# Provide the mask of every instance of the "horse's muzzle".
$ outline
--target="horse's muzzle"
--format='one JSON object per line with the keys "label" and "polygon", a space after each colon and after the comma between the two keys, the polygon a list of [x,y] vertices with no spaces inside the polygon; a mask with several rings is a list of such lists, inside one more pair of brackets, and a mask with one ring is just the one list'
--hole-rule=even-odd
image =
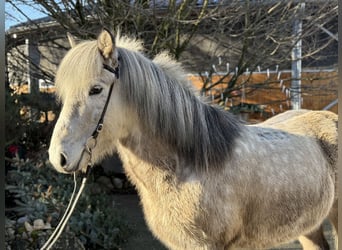
{"label": "horse's muzzle", "polygon": [[54,167],[57,171],[65,174],[69,174],[73,173],[78,170],[77,169],[78,166],[70,163],[67,155],[63,152],[59,153],[61,154],[58,154],[59,159],[55,159],[54,162],[50,157],[50,161]]}

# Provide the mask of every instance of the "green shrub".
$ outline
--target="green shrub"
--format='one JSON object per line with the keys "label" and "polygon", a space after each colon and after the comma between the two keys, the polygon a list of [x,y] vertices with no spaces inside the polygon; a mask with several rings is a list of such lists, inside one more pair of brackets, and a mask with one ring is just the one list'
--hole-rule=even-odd
{"label": "green shrub", "polygon": [[[67,206],[73,190],[74,185],[72,176],[58,173],[49,165],[46,154],[41,154],[40,160],[35,162],[27,161],[13,161],[6,177],[6,217],[10,223],[6,223],[6,227],[14,229],[15,233],[15,237],[8,237],[12,241],[6,242],[9,249],[19,249],[17,244],[25,245],[24,249],[36,249],[41,247],[42,245],[52,233],[54,229],[49,229],[28,231],[23,221],[26,221],[32,225],[35,220],[40,219],[51,224],[52,228],[55,228],[62,217]],[[85,188],[63,234],[68,233],[77,236],[86,249],[118,249],[132,235],[133,229],[124,221],[124,215],[115,207],[110,194],[102,193],[102,195],[89,193],[89,186],[96,185],[94,176],[90,175]]]}

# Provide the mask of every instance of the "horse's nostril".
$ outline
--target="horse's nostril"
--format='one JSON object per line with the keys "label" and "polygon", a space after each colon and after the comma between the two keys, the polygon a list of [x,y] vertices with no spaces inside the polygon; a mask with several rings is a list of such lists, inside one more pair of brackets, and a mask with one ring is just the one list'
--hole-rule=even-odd
{"label": "horse's nostril", "polygon": [[67,161],[66,157],[64,153],[61,153],[60,158],[61,156],[60,161],[60,165],[63,167],[65,167],[67,163]]}

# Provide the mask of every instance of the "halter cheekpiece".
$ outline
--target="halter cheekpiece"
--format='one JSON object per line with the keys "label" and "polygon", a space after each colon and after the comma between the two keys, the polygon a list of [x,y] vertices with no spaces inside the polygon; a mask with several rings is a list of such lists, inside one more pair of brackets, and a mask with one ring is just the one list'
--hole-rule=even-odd
{"label": "halter cheekpiece", "polygon": [[[102,130],[103,128],[104,117],[106,113],[107,109],[110,99],[114,85],[115,81],[113,81],[110,86],[109,92],[103,109],[99,120],[97,124],[95,129],[92,134],[87,140],[85,147],[87,152],[91,155],[92,153],[92,149],[96,146],[97,138],[97,137]],[[114,68],[106,64],[103,64],[103,68],[107,70],[115,75],[116,79],[119,79],[119,64]],[[88,165],[92,164],[91,159]]]}

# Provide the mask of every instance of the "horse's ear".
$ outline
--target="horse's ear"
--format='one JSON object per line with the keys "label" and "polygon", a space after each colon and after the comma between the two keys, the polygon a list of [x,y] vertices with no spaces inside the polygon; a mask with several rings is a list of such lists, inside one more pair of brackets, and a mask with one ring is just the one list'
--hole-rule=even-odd
{"label": "horse's ear", "polygon": [[109,30],[105,29],[104,28],[98,37],[97,42],[97,44],[98,48],[104,58],[106,59],[110,58],[115,48],[115,44],[114,37],[110,32]]}
{"label": "horse's ear", "polygon": [[71,47],[72,48],[76,46],[76,42],[73,36],[68,32],[67,31],[67,35],[69,43]]}

